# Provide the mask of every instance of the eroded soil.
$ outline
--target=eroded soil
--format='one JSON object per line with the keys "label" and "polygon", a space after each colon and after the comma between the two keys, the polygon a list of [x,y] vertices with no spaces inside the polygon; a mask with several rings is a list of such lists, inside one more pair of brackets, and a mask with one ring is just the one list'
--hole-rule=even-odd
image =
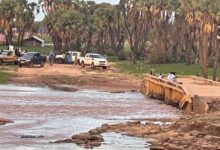
{"label": "eroded soil", "polygon": [[109,68],[111,69],[104,70],[100,68],[93,70],[89,67],[85,67],[85,68],[79,66],[62,64],[54,64],[53,66],[49,66],[47,63],[43,68],[38,67],[30,68],[26,67],[18,68],[17,72],[17,76],[9,81],[10,83],[17,84],[42,85],[54,85],[58,84],[75,85],[80,86],[80,88],[88,88],[97,89],[115,92],[134,91],[138,91],[140,90],[141,80],[131,76],[122,73],[118,70],[114,68]]}

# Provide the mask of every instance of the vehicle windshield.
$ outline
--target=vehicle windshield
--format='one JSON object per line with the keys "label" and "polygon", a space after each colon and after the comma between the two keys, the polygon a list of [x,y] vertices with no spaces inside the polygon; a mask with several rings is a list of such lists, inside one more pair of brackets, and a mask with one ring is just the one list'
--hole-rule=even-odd
{"label": "vehicle windshield", "polygon": [[26,53],[21,57],[27,59],[31,59],[35,54],[36,53]]}
{"label": "vehicle windshield", "polygon": [[105,57],[104,56],[97,54],[91,55],[92,58],[100,58],[105,59]]}

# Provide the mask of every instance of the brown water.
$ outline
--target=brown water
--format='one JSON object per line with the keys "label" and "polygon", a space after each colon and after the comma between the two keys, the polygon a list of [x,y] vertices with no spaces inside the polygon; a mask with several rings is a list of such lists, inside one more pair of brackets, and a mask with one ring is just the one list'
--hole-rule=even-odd
{"label": "brown water", "polygon": [[[74,144],[48,144],[51,141],[68,138],[75,134],[88,131],[89,130],[100,126],[104,123],[108,123],[111,124],[131,120],[149,118],[178,118],[180,113],[177,109],[163,104],[159,101],[150,99],[145,97],[140,93],[133,92],[129,93],[111,93],[92,90],[82,90],[75,92],[54,91],[48,88],[36,87],[25,87],[10,85],[0,85],[0,117],[14,120],[15,124],[9,124],[4,126],[0,126],[0,149],[11,150],[48,150],[46,149],[56,150],[60,149],[65,150],[79,150],[83,149]],[[101,150],[111,150],[115,149],[128,150],[136,150],[148,149],[147,139],[141,139],[113,133],[104,134],[105,141],[101,147],[94,149]],[[21,138],[22,135],[41,136],[41,135],[45,138]]]}

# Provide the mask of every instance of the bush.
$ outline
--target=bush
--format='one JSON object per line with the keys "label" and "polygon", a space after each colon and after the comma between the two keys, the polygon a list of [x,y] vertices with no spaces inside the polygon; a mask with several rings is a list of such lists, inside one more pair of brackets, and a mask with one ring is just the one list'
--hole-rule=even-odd
{"label": "bush", "polygon": [[115,52],[113,50],[109,49],[108,49],[106,53],[107,56],[115,56]]}
{"label": "bush", "polygon": [[119,60],[117,56],[107,56],[107,60],[113,62],[115,62]]}
{"label": "bush", "polygon": [[129,58],[129,52],[124,51],[120,51],[118,54],[118,59],[121,60],[128,60]]}

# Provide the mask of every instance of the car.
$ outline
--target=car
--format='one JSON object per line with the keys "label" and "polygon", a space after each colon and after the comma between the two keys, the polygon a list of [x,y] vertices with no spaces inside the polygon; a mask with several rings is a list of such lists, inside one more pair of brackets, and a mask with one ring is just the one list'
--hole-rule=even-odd
{"label": "car", "polygon": [[19,61],[19,65],[20,67],[25,66],[29,66],[31,67],[35,65],[40,65],[42,68],[45,64],[47,59],[46,56],[42,56],[40,53],[36,52],[29,52],[25,53],[22,57],[20,57]]}
{"label": "car", "polygon": [[18,57],[16,56],[14,51],[10,50],[2,50],[0,54],[0,65],[2,65],[4,63],[13,63],[17,65],[18,63]]}
{"label": "car", "polygon": [[66,61],[68,54],[70,58],[70,59],[68,63],[75,63],[75,59],[77,58],[77,64],[81,63],[79,61],[81,57],[81,52],[73,51],[69,51],[60,55],[56,55],[55,58],[55,62],[59,63],[60,64],[67,63]]}
{"label": "car", "polygon": [[93,69],[97,67],[102,67],[103,69],[107,69],[107,68],[109,65],[107,59],[103,56],[99,54],[95,53],[87,53],[84,58],[81,58],[81,66],[83,67],[87,66],[91,66],[92,69],[93,67]]}

